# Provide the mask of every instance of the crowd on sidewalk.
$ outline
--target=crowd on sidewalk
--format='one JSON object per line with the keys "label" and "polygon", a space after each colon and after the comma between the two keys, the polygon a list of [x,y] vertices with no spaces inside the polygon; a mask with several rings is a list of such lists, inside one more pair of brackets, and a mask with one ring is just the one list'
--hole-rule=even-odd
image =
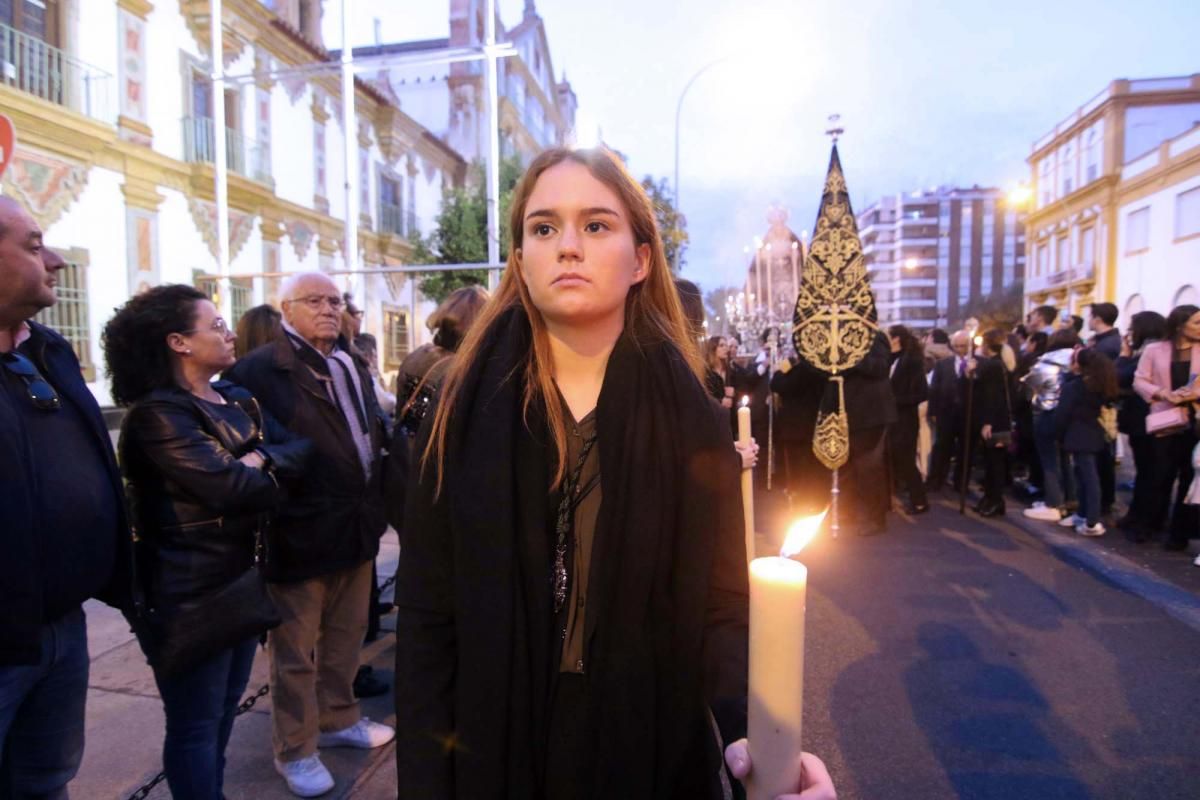
{"label": "crowd on sidewalk", "polygon": [[[1164,316],[1152,310],[1135,313],[1122,335],[1115,304],[1091,303],[1087,319],[1046,306],[1036,307],[1015,327],[982,327],[972,318],[958,331],[931,330],[920,340],[903,324],[889,327],[862,363],[845,374],[846,409],[851,433],[850,457],[839,484],[851,527],[866,535],[884,532],[893,489],[910,515],[927,512],[929,493],[957,493],[965,497],[977,478],[979,492],[973,510],[984,518],[1005,515],[1011,495],[1031,504],[1020,512],[1030,519],[1057,524],[1089,537],[1103,536],[1113,526],[1139,544],[1159,539],[1167,550],[1185,550],[1200,534],[1200,419],[1200,308],[1181,304]],[[825,377],[792,356],[774,328],[761,336],[761,347],[738,359],[740,341],[730,337],[710,337],[705,350],[711,394],[732,409],[734,397],[744,397],[753,410],[756,439],[771,442],[774,481],[803,512],[828,504],[830,477],[812,455],[813,426],[825,391]],[[1115,519],[1117,459],[1133,459],[1132,503]]]}
{"label": "crowd on sidewalk", "polygon": [[[82,759],[89,659],[82,602],[96,596],[124,613],[152,670],[165,712],[162,766],[176,800],[223,800],[226,747],[258,646],[268,652],[274,768],[295,796],[318,797],[336,785],[319,752],[328,747],[376,748],[397,739],[398,797],[717,797],[755,773],[746,744],[747,568],[737,474],[757,461],[758,446],[733,443],[717,405],[705,394],[694,298],[671,278],[649,198],[612,153],[600,150],[550,149],[532,162],[513,199],[510,265],[493,297],[473,286],[452,292],[429,321],[435,341],[407,356],[393,387],[382,385],[370,337],[358,333],[362,314],[325,273],[296,273],[282,282],[280,308],[257,307],[230,328],[208,296],[184,284],[152,287],[127,300],[104,325],[102,342],[113,399],[126,411],[116,452],[69,341],[33,317],[53,304],[61,258],[43,245],[36,221],[14,200],[0,197],[0,771],[0,799],[64,798]],[[378,632],[377,552],[389,523],[400,533],[402,553],[396,577],[396,729],[362,717],[357,697],[389,690],[360,669],[360,646]],[[834,799],[833,783],[818,757],[797,752],[790,787],[815,800]]]}

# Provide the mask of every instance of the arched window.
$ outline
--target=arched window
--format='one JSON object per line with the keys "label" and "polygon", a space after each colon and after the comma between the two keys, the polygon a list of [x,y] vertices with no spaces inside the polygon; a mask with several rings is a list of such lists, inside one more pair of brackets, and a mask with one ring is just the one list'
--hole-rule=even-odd
{"label": "arched window", "polygon": [[1145,306],[1144,299],[1141,294],[1135,293],[1128,298],[1125,304],[1122,316],[1125,319],[1129,319],[1135,314],[1145,310]]}
{"label": "arched window", "polygon": [[1171,307],[1188,304],[1195,305],[1200,305],[1200,291],[1194,285],[1186,284],[1177,290]]}

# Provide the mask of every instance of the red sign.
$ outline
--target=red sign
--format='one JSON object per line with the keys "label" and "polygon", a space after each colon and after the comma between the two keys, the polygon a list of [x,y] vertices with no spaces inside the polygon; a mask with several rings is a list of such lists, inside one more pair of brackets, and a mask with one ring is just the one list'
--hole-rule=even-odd
{"label": "red sign", "polygon": [[8,166],[11,161],[16,144],[16,138],[14,126],[11,121],[7,116],[0,114],[0,177],[2,177]]}

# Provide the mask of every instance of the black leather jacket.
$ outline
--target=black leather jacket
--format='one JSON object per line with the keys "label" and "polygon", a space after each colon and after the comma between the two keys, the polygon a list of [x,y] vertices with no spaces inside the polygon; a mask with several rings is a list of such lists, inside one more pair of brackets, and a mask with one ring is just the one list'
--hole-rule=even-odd
{"label": "black leather jacket", "polygon": [[[179,388],[155,390],[130,408],[122,428],[119,449],[132,518],[142,544],[138,553],[139,579],[149,604],[163,610],[218,589],[242,574],[254,561],[254,532],[283,498],[278,479],[299,476],[309,456],[312,444],[287,432],[261,410],[249,391],[221,381],[213,386],[229,402],[225,406],[206,402]],[[255,450],[261,451],[270,465],[263,469],[248,467],[237,459]]]}

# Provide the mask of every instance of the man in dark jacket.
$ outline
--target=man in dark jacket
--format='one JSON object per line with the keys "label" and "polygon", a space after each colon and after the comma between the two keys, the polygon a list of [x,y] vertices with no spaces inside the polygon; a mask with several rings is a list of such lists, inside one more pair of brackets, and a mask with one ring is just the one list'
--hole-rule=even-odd
{"label": "man in dark jacket", "polygon": [[[1120,356],[1121,350],[1121,333],[1115,324],[1118,318],[1119,312],[1115,303],[1101,302],[1090,305],[1089,328],[1093,335],[1087,347],[1102,353],[1115,364]],[[1115,471],[1115,443],[1109,443],[1099,451],[1096,458],[1100,484],[1101,508],[1103,516],[1108,516],[1111,512],[1115,499],[1116,480]]]}
{"label": "man in dark jacket", "polygon": [[89,664],[83,602],[93,596],[127,608],[127,534],[121,500],[121,486],[107,429],[69,343],[51,329],[31,321],[32,316],[55,303],[56,273],[65,265],[61,257],[44,247],[37,223],[13,199],[0,197],[0,754],[0,796],[66,798],[66,786],[78,770],[84,747],[84,716]]}
{"label": "man in dark jacket", "polygon": [[930,385],[927,412],[927,418],[934,432],[934,439],[927,482],[928,491],[938,491],[944,488],[953,460],[956,464],[955,484],[957,485],[961,472],[962,437],[965,427],[965,379],[970,341],[970,333],[958,330],[950,339],[954,357],[943,359],[935,364]]}
{"label": "man in dark jacket", "polygon": [[276,767],[294,794],[311,797],[333,787],[333,778],[317,756],[317,745],[369,748],[385,745],[393,736],[392,728],[363,719],[352,688],[366,625],[374,559],[386,524],[380,487],[383,429],[368,370],[352,356],[339,332],[343,296],[331,279],[320,272],[291,275],[281,288],[284,337],[249,353],[225,375],[248,389],[284,427],[314,442],[314,466],[297,484],[289,486],[291,500],[280,513],[268,540],[267,574],[273,596],[285,622],[270,633],[273,739]]}

